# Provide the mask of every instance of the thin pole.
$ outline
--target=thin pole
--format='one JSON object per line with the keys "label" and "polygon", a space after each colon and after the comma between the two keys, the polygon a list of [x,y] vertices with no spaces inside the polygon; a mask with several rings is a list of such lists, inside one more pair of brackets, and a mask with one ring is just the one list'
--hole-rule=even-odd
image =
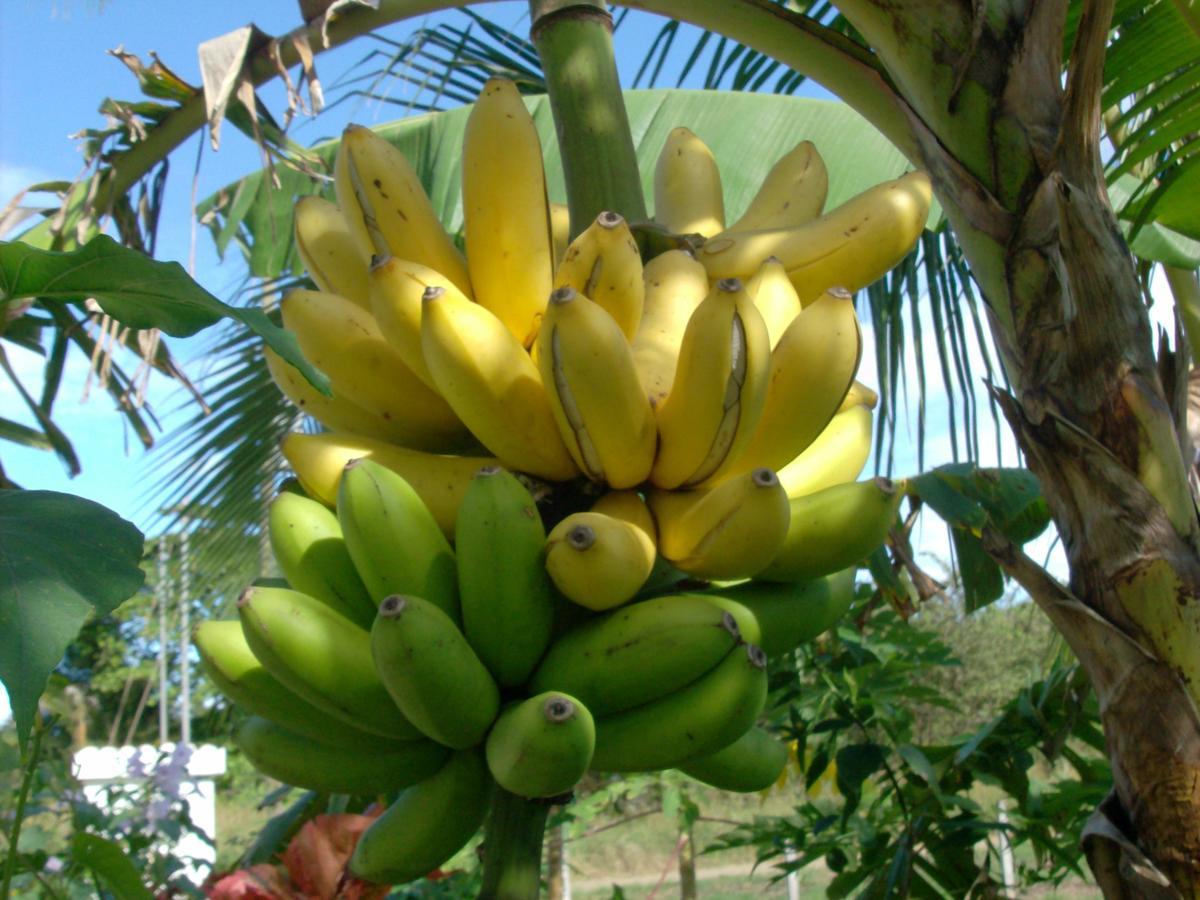
{"label": "thin pole", "polygon": [[158,662],[159,684],[159,745],[165,744],[169,737],[169,702],[167,664],[168,635],[167,630],[167,609],[169,602],[168,559],[167,534],[159,537],[157,559],[157,577],[155,593],[159,616],[159,643]]}
{"label": "thin pole", "polygon": [[191,590],[188,522],[186,517],[183,521],[183,530],[180,537],[179,584],[180,628],[180,695],[181,743],[186,745],[191,743],[190,672],[190,612]]}

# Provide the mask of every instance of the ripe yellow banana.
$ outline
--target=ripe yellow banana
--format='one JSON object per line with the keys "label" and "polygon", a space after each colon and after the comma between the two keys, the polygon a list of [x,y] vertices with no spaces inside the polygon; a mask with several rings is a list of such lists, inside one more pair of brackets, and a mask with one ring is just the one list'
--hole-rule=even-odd
{"label": "ripe yellow banana", "polygon": [[802,141],[777,161],[765,177],[746,210],[739,219],[729,226],[728,231],[747,231],[771,228],[786,228],[801,225],[821,215],[825,204],[828,186],[828,175],[823,159],[810,141]]}
{"label": "ripe yellow banana", "polygon": [[706,271],[690,252],[682,250],[670,250],[659,255],[644,266],[644,301],[642,318],[631,344],[635,368],[652,406],[656,408],[665,400],[672,388],[684,333],[689,320],[709,291]]}
{"label": "ripe yellow banana", "polygon": [[371,256],[394,256],[422,263],[446,275],[466,294],[471,295],[469,275],[464,258],[442,226],[419,179],[404,155],[388,141],[363,126],[351,125],[345,129],[335,162],[335,188],[338,204],[351,227]]}
{"label": "ripe yellow banana", "polygon": [[858,478],[866,464],[872,448],[872,411],[866,406],[854,406],[836,414],[825,428],[809,446],[777,473],[789,498],[804,496],[832,486]]}
{"label": "ripe yellow banana", "polygon": [[839,289],[832,289],[793,321],[771,354],[769,384],[761,414],[743,452],[718,474],[718,478],[763,467],[778,471],[810,445],[831,420],[848,390],[861,359],[861,336],[851,294]]}
{"label": "ripe yellow banana", "polygon": [[707,237],[721,232],[724,228],[725,210],[720,176],[716,160],[708,146],[688,128],[678,127],[670,132],[657,160],[654,181],[654,219],[676,235],[698,233]]}
{"label": "ripe yellow banana", "polygon": [[564,257],[569,243],[570,219],[569,208],[567,204],[557,203],[549,203],[554,256],[556,270]]}
{"label": "ripe yellow banana", "polygon": [[313,388],[301,372],[280,357],[268,347],[264,346],[264,356],[269,374],[280,391],[301,411],[317,420],[328,429],[347,432],[392,443],[404,443],[411,438],[411,429],[370,412],[334,392],[334,396],[328,397]]}
{"label": "ripe yellow banana", "polygon": [[362,244],[352,232],[345,218],[335,203],[315,195],[298,198],[294,208],[294,230],[298,253],[309,275],[320,290],[341,295],[366,309],[368,304],[367,270],[370,264],[370,256]]}
{"label": "ripe yellow banana", "polygon": [[746,283],[746,289],[761,313],[768,332],[771,349],[776,346],[789,325],[801,312],[803,307],[782,263],[776,257],[769,257]]}
{"label": "ripe yellow banana", "polygon": [[832,286],[841,286],[853,292],[879,279],[907,254],[924,229],[933,195],[929,178],[921,172],[913,172],[864,191],[828,213],[804,225],[747,232],[725,232],[708,239],[697,255],[708,271],[710,278],[749,277],[767,257],[777,256],[784,265],[803,303],[810,303]]}
{"label": "ripe yellow banana", "polygon": [[617,213],[605,211],[569,245],[555,274],[554,288],[570,287],[592,300],[608,312],[617,323],[626,338],[631,340],[636,332],[642,315],[644,299],[643,269],[639,250],[625,219]]}
{"label": "ripe yellow banana", "polygon": [[290,433],[281,441],[281,450],[307,493],[331,508],[336,505],[339,486],[347,463],[353,459],[368,458],[400,474],[419,495],[448,539],[453,539],[458,511],[472,477],[480,468],[499,463],[494,457],[438,455],[409,449],[349,434],[339,433],[310,434]]}
{"label": "ripe yellow banana", "polygon": [[790,501],[791,518],[786,539],[778,553],[756,577],[761,580],[788,582],[820,577],[856,564],[882,544],[895,520],[904,492],[904,484],[878,477],[864,481],[843,483]]}
{"label": "ripe yellow banana", "polygon": [[417,378],[383,336],[371,314],[339,295],[295,289],[281,303],[284,326],[295,334],[305,356],[328,375],[335,392],[360,407],[391,422],[405,433],[404,445],[425,450],[460,449],[471,441],[466,428],[446,402]]}
{"label": "ripe yellow banana", "polygon": [[464,298],[462,294],[434,287],[425,290],[422,312],[422,346],[427,364],[441,393],[484,446],[497,455],[508,468],[552,480],[565,480],[575,477],[579,471],[561,437],[551,405],[551,399],[533,360],[504,324],[487,309]]}
{"label": "ripe yellow banana", "polygon": [[537,130],[513,81],[494,77],[485,84],[469,115],[463,141],[462,184],[467,260],[475,300],[496,315],[525,348],[529,346],[536,335],[540,318],[553,285],[553,247],[541,147]]}
{"label": "ripe yellow banana", "polygon": [[377,258],[369,271],[370,310],[374,314],[379,330],[401,357],[407,366],[432,390],[437,391],[436,385],[425,361],[421,343],[421,320],[422,296],[428,287],[440,287],[462,296],[451,280],[432,269],[419,263],[388,256]]}
{"label": "ripe yellow banana", "polygon": [[700,578],[724,580],[753,575],[773,560],[783,545],[789,526],[788,498],[775,473],[761,468],[727,480],[709,491],[654,491],[647,498],[658,528],[659,552],[678,569]]}
{"label": "ripe yellow banana", "polygon": [[720,279],[693,314],[684,333],[675,377],[670,395],[656,410],[660,444],[651,474],[652,483],[663,489],[694,486],[712,477],[727,463],[739,458],[754,430],[767,395],[767,379],[771,357],[768,334],[762,318],[740,279]]}
{"label": "ripe yellow banana", "polygon": [[553,291],[538,335],[537,364],[561,438],[576,465],[588,477],[617,489],[634,487],[645,480],[653,464],[657,438],[655,416],[636,373],[629,345],[611,315],[569,286]]}
{"label": "ripe yellow banana", "polygon": [[838,414],[852,407],[860,405],[872,410],[876,408],[879,399],[878,395],[873,389],[859,381],[855,379],[838,409]]}
{"label": "ripe yellow banana", "polygon": [[653,567],[656,554],[654,542],[642,527],[601,512],[576,512],[564,518],[549,534],[546,545],[546,570],[561,593],[580,606],[599,611],[614,608],[632,599],[645,582]]}
{"label": "ripe yellow banana", "polygon": [[653,546],[657,546],[657,532],[652,513],[643,498],[636,491],[628,490],[626,491],[611,491],[604,494],[593,504],[590,511],[604,514],[628,523],[640,529],[646,534]]}

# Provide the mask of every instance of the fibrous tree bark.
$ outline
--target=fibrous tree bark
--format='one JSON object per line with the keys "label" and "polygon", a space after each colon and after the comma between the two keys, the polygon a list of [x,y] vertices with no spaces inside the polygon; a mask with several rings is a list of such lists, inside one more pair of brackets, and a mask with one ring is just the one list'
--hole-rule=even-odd
{"label": "fibrous tree bark", "polygon": [[1046,611],[1079,657],[1098,696],[1114,781],[1113,792],[1090,822],[1082,841],[1094,874],[1107,897],[1200,897],[1200,562],[1196,510],[1185,467],[1186,352],[1157,352],[1133,260],[1108,200],[1101,162],[1101,86],[1113,1],[1085,2],[1073,45],[1063,59],[1067,3],[1044,0],[915,1],[843,0],[836,5],[872,48],[868,57],[814,23],[764,0],[680,3],[634,0],[629,5],[677,15],[741,40],[822,81],[882,128],[934,182],[936,195],[959,239],[987,304],[992,332],[1013,389],[996,392],[1029,466],[1039,478],[1069,558],[1070,580],[1062,586],[998,534],[984,534],[988,550]]}

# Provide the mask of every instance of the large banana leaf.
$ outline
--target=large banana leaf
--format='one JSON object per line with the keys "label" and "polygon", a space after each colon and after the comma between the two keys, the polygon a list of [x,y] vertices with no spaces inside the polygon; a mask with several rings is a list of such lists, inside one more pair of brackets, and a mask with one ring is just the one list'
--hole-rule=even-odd
{"label": "large banana leaf", "polygon": [[[709,144],[721,166],[727,210],[731,218],[741,214],[774,161],[802,140],[812,140],[825,159],[830,173],[829,207],[876,183],[896,176],[908,168],[905,159],[876,129],[850,108],[838,102],[773,95],[707,91],[657,89],[627,92],[626,102],[647,198],[651,203],[654,164],[671,128],[685,124]],[[297,195],[323,192],[327,185],[296,171],[280,172],[281,187],[270,189],[260,173],[253,173],[202,204],[201,213],[214,212],[213,228],[222,249],[236,234],[246,246],[252,275],[269,279],[299,268],[291,236],[291,208]],[[461,230],[460,173],[461,147],[469,106],[406,119],[375,129],[402,150],[417,171],[439,215],[452,233]],[[561,163],[547,98],[542,94],[527,99],[545,149],[548,186],[552,200],[566,202]],[[313,148],[331,166],[336,142]]]}

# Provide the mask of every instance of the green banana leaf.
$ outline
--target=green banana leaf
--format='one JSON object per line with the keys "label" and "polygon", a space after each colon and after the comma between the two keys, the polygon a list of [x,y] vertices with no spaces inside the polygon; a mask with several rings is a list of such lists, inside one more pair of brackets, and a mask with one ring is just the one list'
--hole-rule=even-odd
{"label": "green banana leaf", "polygon": [[[648,204],[652,209],[654,164],[670,130],[680,124],[691,128],[710,146],[721,168],[728,220],[733,221],[745,208],[773,163],[802,140],[813,140],[829,169],[828,209],[876,183],[892,178],[910,168],[901,154],[868,122],[841,102],[783,96],[731,92],[656,89],[626,92],[626,104]],[[328,185],[298,171],[278,169],[279,187],[274,189],[261,173],[253,173],[204,201],[198,212],[208,219],[221,252],[236,238],[245,249],[253,276],[272,278],[301,271],[292,240],[292,206],[298,195],[332,192]],[[462,229],[460,165],[462,140],[470,107],[423,115],[380,126],[375,130],[402,150],[417,171],[438,214],[452,234]],[[526,98],[544,147],[550,199],[566,202],[562,170],[548,99],[540,95]],[[336,141],[313,148],[331,171]],[[930,217],[930,228],[940,221],[939,208]]]}

